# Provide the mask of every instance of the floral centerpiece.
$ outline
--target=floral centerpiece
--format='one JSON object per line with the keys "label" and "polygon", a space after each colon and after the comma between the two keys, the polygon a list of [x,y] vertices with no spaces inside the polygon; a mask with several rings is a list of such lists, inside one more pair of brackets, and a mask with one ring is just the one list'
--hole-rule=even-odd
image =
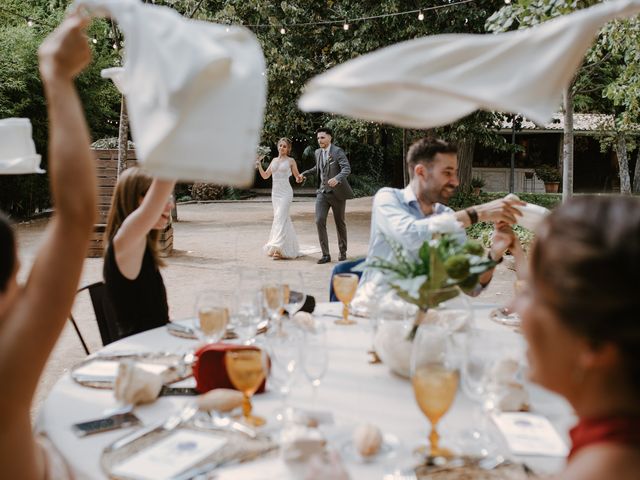
{"label": "floral centerpiece", "polygon": [[[395,257],[391,260],[375,257],[367,266],[385,272],[389,286],[405,301],[417,306],[421,312],[426,313],[429,308],[433,308],[459,294],[460,290],[468,294],[477,287],[480,275],[494,267],[496,263],[487,256],[482,245],[472,240],[465,240],[461,223],[457,221],[453,215],[445,214],[434,218],[430,225],[434,232],[431,240],[425,241],[418,251],[417,256],[408,251],[400,244],[387,238]],[[420,315],[419,314],[409,334],[409,339],[413,339],[418,327]]]}

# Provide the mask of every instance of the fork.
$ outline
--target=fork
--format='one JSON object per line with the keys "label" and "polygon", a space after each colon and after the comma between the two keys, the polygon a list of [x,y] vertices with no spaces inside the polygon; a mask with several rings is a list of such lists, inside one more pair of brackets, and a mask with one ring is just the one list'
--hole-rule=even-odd
{"label": "fork", "polygon": [[155,423],[124,436],[107,446],[104,450],[104,452],[110,452],[124,447],[136,441],[153,433],[161,431],[169,432],[191,419],[199,409],[193,404],[187,404],[181,411],[176,414],[172,415],[163,421]]}

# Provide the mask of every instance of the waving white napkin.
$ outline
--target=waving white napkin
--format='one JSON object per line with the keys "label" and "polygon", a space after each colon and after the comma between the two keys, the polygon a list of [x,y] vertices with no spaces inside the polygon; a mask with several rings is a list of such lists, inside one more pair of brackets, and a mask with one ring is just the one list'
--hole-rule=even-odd
{"label": "waving white napkin", "polygon": [[114,17],[125,36],[125,54],[124,71],[118,75],[117,84],[126,97],[133,137],[136,144],[138,160],[146,170],[155,176],[172,179],[215,182],[221,184],[246,185],[254,180],[255,147],[259,141],[266,93],[264,56],[255,36],[247,29],[185,19],[171,8],[145,4],[137,0],[77,0],[76,4],[86,6],[93,15]]}
{"label": "waving white napkin", "polygon": [[351,60],[311,79],[299,101],[299,107],[304,111],[325,111],[367,120],[383,122],[409,128],[430,128],[450,123],[480,109],[520,113],[539,123],[546,122],[557,109],[563,89],[568,85],[599,29],[606,22],[617,17],[630,16],[640,12],[640,0],[619,0],[604,3],[544,23],[533,28],[499,34],[452,34],[431,36],[400,43]]}
{"label": "waving white napkin", "polygon": [[43,173],[46,171],[40,168],[41,156],[36,153],[35,147],[32,137],[32,128],[30,120],[26,118],[8,118],[0,120],[0,174],[24,174]]}

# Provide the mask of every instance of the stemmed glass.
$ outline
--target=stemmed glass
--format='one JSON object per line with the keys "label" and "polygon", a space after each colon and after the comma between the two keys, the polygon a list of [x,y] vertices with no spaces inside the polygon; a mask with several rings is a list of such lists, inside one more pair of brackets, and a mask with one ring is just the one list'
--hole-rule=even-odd
{"label": "stemmed glass", "polygon": [[261,426],[267,421],[263,418],[258,416],[251,415],[252,405],[250,399],[264,381],[266,373],[264,363],[263,352],[257,348],[242,348],[244,349],[232,350],[227,351],[224,358],[226,370],[230,380],[234,387],[242,393],[244,397],[242,408],[242,419],[248,424],[254,426]]}
{"label": "stemmed glass", "polygon": [[256,334],[257,326],[261,319],[262,301],[261,292],[253,290],[254,291],[243,291],[236,293],[235,297],[234,306],[231,316],[231,324],[241,343],[248,344],[252,342]]}
{"label": "stemmed glass", "polygon": [[290,318],[302,308],[306,299],[306,295],[304,292],[304,282],[302,273],[297,271],[287,271],[282,273],[283,289],[283,308],[287,313]]}
{"label": "stemmed glass", "polygon": [[229,318],[229,314],[228,301],[223,294],[213,291],[206,291],[201,293],[197,296],[196,303],[196,316],[194,320],[195,328],[197,334],[200,339],[207,343],[217,343],[225,334]]}
{"label": "stemmed glass", "polygon": [[272,325],[279,324],[279,320],[281,316],[284,303],[284,290],[280,273],[271,272],[263,275],[262,293],[263,305]]}
{"label": "stemmed glass", "polygon": [[[521,323],[521,319],[518,313],[514,311],[511,305],[514,302],[510,302],[502,307],[493,310],[490,314],[490,318],[497,323],[512,327],[519,327]],[[514,291],[514,297],[516,297],[524,291],[526,287],[526,281],[519,279],[514,281],[513,285]]]}
{"label": "stemmed glass", "polygon": [[464,433],[461,443],[466,452],[478,456],[490,456],[497,450],[498,446],[491,437],[488,426],[488,414],[494,411],[499,411],[502,396],[506,393],[506,389],[513,386],[519,373],[524,347],[520,337],[514,333],[485,330],[472,330],[468,335],[466,352],[462,366],[462,389],[467,396],[481,406],[481,414],[480,421],[474,422],[476,427]]}
{"label": "stemmed glass", "polygon": [[359,279],[358,275],[351,273],[340,273],[333,276],[333,286],[336,296],[343,304],[343,318],[335,321],[336,324],[343,325],[351,325],[357,322],[349,318],[349,306],[355,295],[358,285]]}
{"label": "stemmed glass", "polygon": [[326,328],[321,325],[317,325],[305,331],[305,335],[303,355],[303,368],[305,375],[312,385],[313,393],[313,406],[315,409],[317,397],[317,392],[323,378],[327,370],[329,361],[329,357],[327,345],[327,339]]}
{"label": "stemmed glass", "polygon": [[450,337],[450,331],[446,328],[433,324],[421,324],[413,341],[410,370],[411,379],[416,400],[420,409],[430,422],[431,430],[429,437],[429,449],[419,448],[420,453],[427,452],[429,459],[440,457],[448,459],[453,456],[452,452],[439,446],[440,436],[437,431],[437,424],[449,409],[454,401],[459,381],[457,358]]}
{"label": "stemmed glass", "polygon": [[282,397],[282,408],[275,413],[277,421],[284,421],[292,417],[288,401],[289,395],[297,373],[300,362],[302,342],[302,334],[293,323],[287,322],[281,325],[279,329],[272,329],[268,331],[265,337],[266,345],[266,350],[269,355],[268,368],[268,373],[270,385],[277,388]]}

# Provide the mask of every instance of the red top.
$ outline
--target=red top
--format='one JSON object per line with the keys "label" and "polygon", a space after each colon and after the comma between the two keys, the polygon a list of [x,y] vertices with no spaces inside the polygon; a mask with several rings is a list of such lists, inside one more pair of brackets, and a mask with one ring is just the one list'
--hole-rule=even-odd
{"label": "red top", "polygon": [[577,425],[569,431],[572,442],[572,447],[568,457],[570,458],[582,448],[597,443],[613,443],[631,446],[640,447],[640,416],[619,416],[597,419],[581,419]]}

